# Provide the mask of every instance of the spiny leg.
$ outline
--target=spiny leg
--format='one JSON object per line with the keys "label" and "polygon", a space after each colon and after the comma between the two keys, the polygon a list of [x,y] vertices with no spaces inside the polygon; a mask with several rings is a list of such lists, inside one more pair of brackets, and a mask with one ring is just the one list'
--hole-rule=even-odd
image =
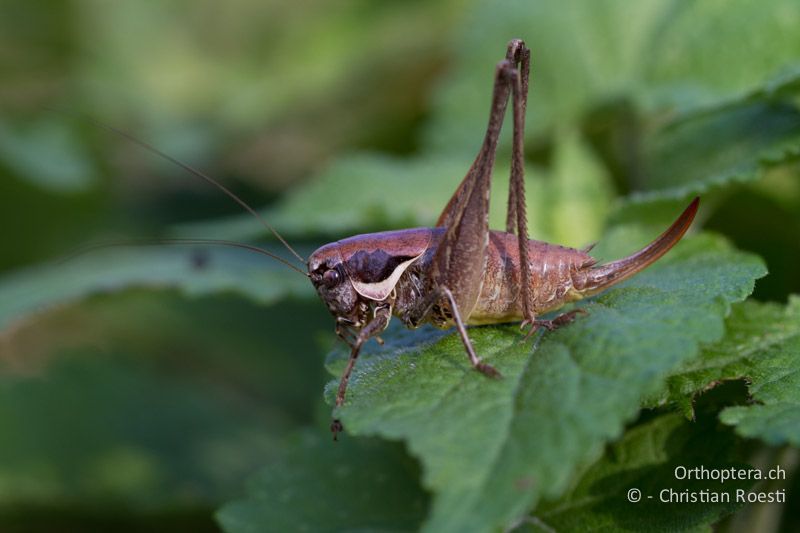
{"label": "spiny leg", "polygon": [[[446,230],[431,264],[429,290],[441,285],[450,289],[460,310],[472,310],[479,297],[486,264],[489,230],[488,215],[491,174],[496,152],[498,138],[511,92],[515,91],[518,99],[522,97],[521,88],[513,89],[521,83],[516,64],[523,55],[521,41],[513,41],[507,54],[513,59],[505,59],[496,65],[494,86],[489,121],[482,147],[464,179],[440,216],[437,226],[444,226]],[[518,101],[515,116],[519,117],[522,112]],[[524,198],[524,189],[520,195]],[[519,131],[516,136],[521,139]],[[517,160],[521,161],[521,153]]]}
{"label": "spiny leg", "polygon": [[514,109],[514,133],[513,146],[515,151],[512,157],[512,167],[507,210],[506,231],[513,234],[517,232],[518,205],[518,197],[523,199],[523,209],[525,205],[523,154],[524,132],[524,121],[526,113],[530,66],[530,51],[522,40],[514,39],[509,43],[506,56],[506,60],[515,66],[519,83],[516,92],[520,96],[514,100],[519,101],[519,110]]}
{"label": "spiny leg", "polygon": [[[347,364],[341,376],[336,398],[336,408],[340,407],[344,402],[347,388],[351,374],[363,344],[372,337],[376,336],[386,328],[391,318],[392,308],[389,304],[376,308],[373,320],[371,321],[359,331],[352,343],[350,356]],[[334,419],[330,427],[334,440],[337,440],[338,434],[343,430],[343,426],[339,419]]]}
{"label": "spiny leg", "polygon": [[459,312],[458,306],[452,293],[447,287],[440,286],[432,292],[404,317],[403,321],[414,326],[421,324],[430,314],[436,304],[440,303],[443,298],[447,299],[453,319],[472,366],[477,370],[490,377],[497,378],[502,377],[500,372],[490,365],[481,361],[477,355],[467,334],[466,328]]}
{"label": "spiny leg", "polygon": [[439,289],[447,298],[450,304],[454,322],[464,345],[471,363],[474,368],[489,377],[496,378],[502,377],[501,373],[489,364],[482,362],[477,355],[467,334],[466,328],[460,316],[456,302],[450,290],[444,286]]}
{"label": "spiny leg", "polygon": [[391,317],[391,306],[383,306],[377,308],[373,320],[371,321],[359,331],[351,346],[351,353],[346,367],[341,377],[336,399],[336,407],[341,406],[344,402],[346,391],[350,376],[356,361],[360,353],[361,346],[370,338],[376,335],[384,330],[388,324]]}
{"label": "spiny leg", "polygon": [[507,233],[516,233],[518,237],[520,264],[520,280],[524,319],[520,325],[521,329],[531,326],[525,337],[527,339],[541,327],[551,331],[574,321],[578,314],[586,314],[586,310],[578,309],[561,314],[551,320],[537,319],[534,312],[532,277],[528,256],[529,240],[528,241],[524,171],[524,132],[530,69],[530,51],[521,40],[512,40],[508,45],[507,60],[513,61],[515,68],[512,73],[513,130],[512,149],[512,160],[506,228]]}
{"label": "spiny leg", "polygon": [[[495,71],[495,78],[489,120],[481,148],[469,170],[437,220],[436,226],[450,228],[457,226],[463,216],[467,201],[471,195],[476,184],[480,182],[487,184],[484,190],[489,191],[488,185],[494,163],[500,131],[502,127],[511,89],[510,74],[515,68],[514,59],[508,57],[512,55],[512,45],[519,40],[510,43],[506,59],[497,64]],[[488,213],[488,200],[485,208]]]}
{"label": "spiny leg", "polygon": [[521,40],[513,40],[508,44],[507,59],[513,66],[509,74],[512,87],[513,122],[512,159],[506,229],[508,233],[516,233],[518,237],[518,244],[521,294],[524,320],[521,325],[521,329],[528,325],[532,326],[528,336],[537,328],[534,309],[532,279],[528,252],[529,244],[528,238],[524,170],[524,134],[530,66],[530,51]]}
{"label": "spiny leg", "polygon": [[[522,71],[515,69],[512,79],[513,121],[512,157],[508,226],[512,228],[514,221],[517,229],[520,275],[520,280],[523,308],[523,315],[526,322],[533,322],[535,318],[534,309],[532,279],[528,250],[529,246],[527,226],[526,200],[524,182],[524,133],[529,65],[529,51],[521,42],[517,48]],[[516,221],[512,220],[512,214],[516,215]]]}

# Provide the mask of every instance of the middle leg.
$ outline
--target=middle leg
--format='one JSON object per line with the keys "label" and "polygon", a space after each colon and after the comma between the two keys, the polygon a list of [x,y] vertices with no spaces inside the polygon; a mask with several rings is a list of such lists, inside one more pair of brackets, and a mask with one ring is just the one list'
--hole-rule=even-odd
{"label": "middle leg", "polygon": [[404,317],[403,321],[415,327],[425,321],[433,311],[435,305],[440,304],[443,299],[446,299],[450,309],[453,321],[463,343],[472,367],[489,377],[496,378],[502,377],[501,373],[492,366],[482,361],[478,356],[474,349],[467,333],[466,327],[462,319],[455,299],[452,293],[447,287],[439,286]]}

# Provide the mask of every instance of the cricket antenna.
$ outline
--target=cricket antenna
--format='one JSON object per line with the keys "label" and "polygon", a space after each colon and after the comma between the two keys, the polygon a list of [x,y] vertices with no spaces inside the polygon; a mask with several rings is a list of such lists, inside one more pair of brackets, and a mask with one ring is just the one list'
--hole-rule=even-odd
{"label": "cricket antenna", "polygon": [[232,247],[243,249],[261,254],[267,256],[280,262],[292,269],[307,277],[308,273],[300,269],[285,259],[269,251],[257,246],[232,241],[211,239],[170,239],[138,240],[133,239],[129,240],[101,243],[88,245],[79,249],[60,259],[57,263],[65,263],[90,252],[102,249],[114,247],[168,245],[214,245]]}
{"label": "cricket antenna", "polygon": [[[141,147],[184,169],[188,172],[212,185],[221,191],[250,213],[284,245],[295,258],[305,265],[307,265],[307,261],[294,250],[288,243],[259,213],[232,191],[216,180],[202,172],[162,151],[154,146],[124,131],[99,121],[89,116],[80,115],[82,118],[99,127],[116,134]],[[52,110],[59,112],[66,112],[58,109]]]}

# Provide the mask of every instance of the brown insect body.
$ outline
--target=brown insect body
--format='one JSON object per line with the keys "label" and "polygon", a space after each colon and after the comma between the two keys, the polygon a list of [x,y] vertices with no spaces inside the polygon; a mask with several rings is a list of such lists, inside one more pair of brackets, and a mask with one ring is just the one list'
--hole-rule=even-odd
{"label": "brown insect body", "polygon": [[[325,245],[313,253],[308,261],[311,278],[332,313],[343,323],[354,329],[362,328],[373,317],[375,306],[389,306],[392,313],[408,327],[414,328],[427,322],[443,329],[455,326],[452,314],[446,306],[434,305],[433,310],[420,321],[412,320],[412,313],[431,291],[431,282],[428,275],[445,230],[441,228],[415,228],[355,236]],[[585,251],[535,240],[528,240],[528,260],[531,276],[530,290],[535,314],[541,314],[556,310],[564,305],[598,293],[628,278],[653,263],[677,243],[691,223],[698,205],[696,199],[667,231],[646,247],[624,259],[601,265]],[[516,234],[490,230],[479,293],[472,306],[460,309],[463,322],[467,325],[499,324],[524,320],[518,241]],[[332,292],[323,282],[325,271],[336,269],[338,283]]]}

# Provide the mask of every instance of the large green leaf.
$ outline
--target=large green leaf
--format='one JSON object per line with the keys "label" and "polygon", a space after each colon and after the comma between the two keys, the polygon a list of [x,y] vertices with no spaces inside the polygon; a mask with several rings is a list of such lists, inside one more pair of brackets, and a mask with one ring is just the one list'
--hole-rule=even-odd
{"label": "large green leaf", "polygon": [[[697,354],[699,344],[720,340],[724,330],[723,320],[731,303],[744,299],[753,289],[754,279],[766,273],[760,259],[735,251],[719,238],[701,236],[680,244],[665,260],[626,284],[607,292],[586,305],[589,315],[560,330],[543,335],[533,345],[521,341],[516,327],[472,328],[470,335],[478,352],[504,374],[503,380],[490,380],[471,369],[457,335],[412,334],[388,337],[386,347],[368,350],[359,361],[350,384],[347,404],[336,412],[351,433],[405,440],[412,454],[420,458],[424,468],[423,484],[436,494],[426,528],[432,531],[482,530],[509,524],[544,497],[560,496],[576,469],[597,457],[603,443],[619,435],[623,424],[637,412],[643,395],[653,392],[663,377]],[[599,256],[632,244],[631,232],[619,231],[607,241]],[[338,375],[347,355],[341,351],[331,358],[331,371]],[[327,396],[331,400],[337,381],[330,382]]]}
{"label": "large green leaf", "polygon": [[419,466],[404,453],[402,446],[373,439],[347,439],[334,444],[329,436],[317,430],[296,434],[272,464],[250,480],[247,499],[231,502],[218,512],[217,519],[229,533],[246,533],[264,531],[312,531],[316,532],[353,531],[415,531],[426,514],[428,496],[418,487]]}
{"label": "large green leaf", "polygon": [[647,141],[645,159],[647,176],[646,189],[658,192],[660,197],[684,198],[701,193],[713,186],[730,182],[754,179],[761,165],[778,163],[800,155],[800,112],[793,106],[779,103],[755,102],[713,113],[708,113],[682,120],[664,128]]}
{"label": "large green leaf", "polygon": [[[603,457],[593,465],[565,495],[540,507],[533,515],[525,519],[524,524],[534,531],[548,530],[563,531],[710,531],[710,526],[743,504],[736,502],[736,490],[747,488],[753,481],[730,480],[726,483],[707,479],[676,479],[675,468],[681,466],[689,469],[701,465],[706,469],[741,467],[740,458],[732,434],[715,424],[712,415],[698,424],[688,423],[678,415],[664,415],[628,430],[620,440],[609,447]],[[694,493],[698,504],[670,503],[670,498]],[[627,495],[633,489],[640,490],[641,501],[630,502]],[[718,494],[720,501],[699,498],[715,498]]]}
{"label": "large green leaf", "polygon": [[[735,490],[749,487],[751,481],[677,480],[674,472],[675,466],[715,468],[742,467],[732,434],[713,424],[690,424],[677,415],[664,415],[631,429],[582,475],[578,483],[559,499],[542,505],[535,513],[520,520],[513,531],[639,530],[664,531],[708,530],[708,526],[736,509]],[[416,529],[424,516],[428,498],[417,487],[418,468],[397,446],[366,439],[344,439],[334,445],[317,431],[305,431],[294,436],[272,465],[250,480],[247,498],[227,504],[216,516],[227,532],[234,533],[273,530],[324,531],[399,531]],[[725,494],[729,501],[708,502],[701,505],[661,503],[662,491],[669,489],[679,495],[685,492]],[[642,490],[642,502],[630,503],[626,498],[630,489]]]}
{"label": "large green leaf", "polygon": [[238,250],[195,248],[161,247],[157,249],[117,249],[91,253],[65,262],[39,266],[6,276],[0,282],[0,329],[6,328],[15,321],[23,319],[32,313],[79,300],[93,294],[120,290],[131,287],[176,288],[188,295],[195,296],[220,292],[238,292],[262,303],[269,303],[288,295],[310,295],[311,286],[307,278],[268,258]]}
{"label": "large green leaf", "polygon": [[667,388],[659,397],[659,401],[674,401],[688,414],[692,413],[692,401],[697,394],[726,380],[746,379],[756,405],[729,407],[720,414],[724,422],[736,426],[737,432],[744,436],[760,438],[773,445],[788,443],[800,446],[800,401],[797,370],[800,363],[800,297],[793,296],[786,307],[774,303],[766,304],[749,301],[735,308],[727,323],[728,334],[722,341],[704,349],[700,357],[687,363],[667,381]]}
{"label": "large green leaf", "polygon": [[652,48],[642,52],[641,61],[645,63],[647,84],[658,97],[679,108],[695,108],[713,104],[744,94],[777,75],[797,67],[800,54],[800,5],[792,0],[770,0],[759,2],[748,0],[703,0],[691,3],[676,2],[668,20],[663,20]]}

